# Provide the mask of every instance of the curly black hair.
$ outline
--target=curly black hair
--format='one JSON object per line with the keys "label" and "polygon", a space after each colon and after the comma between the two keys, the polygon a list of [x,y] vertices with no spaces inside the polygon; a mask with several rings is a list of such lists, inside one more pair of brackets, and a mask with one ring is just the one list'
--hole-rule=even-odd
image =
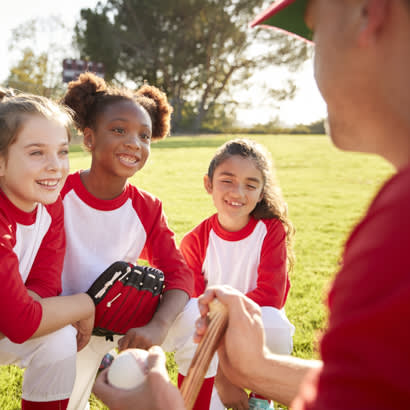
{"label": "curly black hair", "polygon": [[152,125],[152,140],[159,140],[165,138],[170,132],[170,128],[171,116],[173,109],[168,102],[167,96],[160,90],[157,87],[145,84],[135,92],[128,89],[108,85],[104,79],[90,72],[87,72],[80,75],[78,79],[69,83],[67,93],[62,99],[62,103],[71,108],[74,112],[74,119],[77,129],[82,131],[87,127],[95,129],[97,117],[105,110],[107,106],[123,100],[131,100],[145,109],[151,117]]}

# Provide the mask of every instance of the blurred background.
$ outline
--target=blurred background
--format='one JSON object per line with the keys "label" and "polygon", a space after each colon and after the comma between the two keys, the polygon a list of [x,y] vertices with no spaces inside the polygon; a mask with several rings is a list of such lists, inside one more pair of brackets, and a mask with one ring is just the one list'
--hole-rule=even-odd
{"label": "blurred background", "polygon": [[270,29],[250,28],[249,23],[271,2],[264,0],[76,0],[65,1],[39,0],[34,3],[28,0],[17,0],[8,3],[6,10],[2,10],[2,23],[0,27],[0,85],[57,98],[63,94],[69,81],[85,70],[96,72],[108,81],[137,89],[145,81],[162,89],[168,96],[174,108],[172,134],[208,132],[301,133],[322,133],[326,109],[313,78],[312,65],[313,49],[311,45]]}

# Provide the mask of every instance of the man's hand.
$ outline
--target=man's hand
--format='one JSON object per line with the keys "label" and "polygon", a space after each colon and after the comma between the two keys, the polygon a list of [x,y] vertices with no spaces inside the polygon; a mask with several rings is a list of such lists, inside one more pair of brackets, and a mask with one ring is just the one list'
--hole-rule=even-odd
{"label": "man's hand", "polygon": [[194,340],[199,343],[207,328],[207,314],[209,310],[208,304],[215,298],[216,298],[227,307],[229,316],[227,329],[224,337],[218,350],[219,362],[219,366],[227,378],[235,385],[242,388],[249,388],[250,377],[254,374],[257,374],[265,362],[265,349],[264,345],[265,339],[261,313],[259,306],[240,292],[228,286],[209,287],[203,295],[199,297],[198,303],[201,316],[196,323],[196,332],[194,336]]}
{"label": "man's hand", "polygon": [[97,378],[92,392],[98,397],[112,410],[135,410],[136,408],[158,410],[185,410],[184,402],[180,393],[176,386],[173,385],[169,378],[166,368],[166,358],[164,353],[159,346],[155,346],[149,349],[149,354],[147,362],[148,368],[148,373],[144,383],[140,386],[132,390],[124,390],[115,388],[109,385],[107,381],[107,375],[108,369],[104,370]]}

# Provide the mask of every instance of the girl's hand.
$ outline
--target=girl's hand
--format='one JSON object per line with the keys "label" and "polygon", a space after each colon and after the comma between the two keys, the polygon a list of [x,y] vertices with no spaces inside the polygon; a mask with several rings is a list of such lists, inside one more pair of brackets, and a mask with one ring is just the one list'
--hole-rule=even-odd
{"label": "girl's hand", "polygon": [[165,366],[166,360],[165,354],[159,346],[155,346],[149,350],[149,354],[147,362],[148,372],[144,383],[136,388],[131,390],[124,390],[115,388],[109,385],[107,381],[107,375],[108,369],[104,370],[97,378],[92,392],[98,397],[112,410],[132,410],[139,408],[157,410],[167,410],[171,409],[178,410],[184,410],[185,408],[182,397],[178,389],[174,386],[170,380]]}
{"label": "girl's hand", "polygon": [[245,390],[234,385],[228,380],[220,369],[218,369],[218,372],[215,378],[215,386],[217,389],[220,398],[222,402],[226,408],[231,408],[241,410],[246,410],[249,408],[248,401],[248,395]]}
{"label": "girl's hand", "polygon": [[129,329],[125,335],[118,341],[119,352],[129,348],[133,348],[148,349],[154,345],[161,345],[165,339],[167,330],[156,322],[154,317],[148,324],[142,327]]}
{"label": "girl's hand", "polygon": [[79,351],[83,349],[88,343],[91,337],[94,325],[94,313],[87,318],[79,321],[73,324],[73,325],[77,330],[77,337],[76,335],[77,343],[77,351]]}

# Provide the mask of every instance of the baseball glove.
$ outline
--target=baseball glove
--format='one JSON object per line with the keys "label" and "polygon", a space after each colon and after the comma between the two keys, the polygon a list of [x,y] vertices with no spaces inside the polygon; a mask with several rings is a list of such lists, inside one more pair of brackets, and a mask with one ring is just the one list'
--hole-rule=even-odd
{"label": "baseball glove", "polygon": [[164,275],[162,271],[151,267],[133,265],[123,261],[119,261],[114,263],[102,273],[90,287],[87,293],[93,300],[96,306],[95,315],[95,321],[93,334],[99,336],[104,336],[111,340],[114,334],[124,335],[129,329],[143,326],[150,321],[157,308],[164,285]]}

